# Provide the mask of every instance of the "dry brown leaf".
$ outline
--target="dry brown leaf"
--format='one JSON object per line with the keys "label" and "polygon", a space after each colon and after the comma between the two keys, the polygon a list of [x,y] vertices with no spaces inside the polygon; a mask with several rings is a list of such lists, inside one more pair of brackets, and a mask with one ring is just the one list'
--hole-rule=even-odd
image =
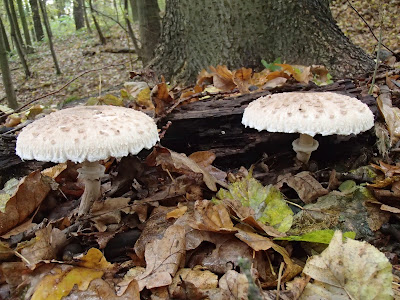
{"label": "dry brown leaf", "polygon": [[236,88],[236,85],[233,80],[233,75],[231,71],[224,65],[219,65],[216,67],[210,66],[209,68],[211,71],[212,76],[213,74],[213,84],[214,86],[222,91],[228,92]]}
{"label": "dry brown leaf", "polygon": [[377,103],[379,110],[381,114],[384,118],[390,135],[391,143],[393,145],[397,142],[400,136],[400,109],[392,106],[392,102],[390,96],[390,92],[389,94],[385,93],[381,93],[377,99]]}
{"label": "dry brown leaf", "polygon": [[175,276],[178,269],[184,261],[185,251],[185,231],[183,227],[175,225],[171,225],[165,232],[163,238],[153,241],[146,245],[145,253],[146,267],[145,272],[136,277],[140,292],[145,286],[149,289],[157,287],[167,286],[172,283],[172,276]]}
{"label": "dry brown leaf", "polygon": [[94,202],[91,209],[91,213],[94,217],[92,219],[96,228],[100,232],[105,232],[110,224],[119,224],[121,220],[121,211],[129,207],[128,203],[132,200],[129,198],[118,197],[120,198],[108,198],[103,201],[98,201]]}
{"label": "dry brown leaf", "polygon": [[199,200],[195,202],[194,213],[194,222],[191,226],[196,229],[201,230],[216,232],[225,233],[223,232],[229,233],[237,231],[233,226],[229,213],[223,204],[214,205],[211,201],[207,200]]}
{"label": "dry brown leaf", "polygon": [[254,250],[256,251],[267,250],[273,247],[274,246],[274,242],[272,242],[269,238],[265,237],[262,236],[255,233],[242,230],[239,230],[235,235],[237,238],[244,242],[248,245]]}
{"label": "dry brown leaf", "polygon": [[194,173],[202,174],[204,182],[209,189],[213,191],[217,191],[216,180],[210,173],[196,163],[196,162],[189,158],[184,154],[175,152],[166,148],[155,146],[152,152],[147,159],[147,162],[151,165],[160,165],[164,170],[168,170],[170,172],[175,172],[183,174]]}
{"label": "dry brown leaf", "polygon": [[203,69],[202,69],[197,77],[197,86],[202,86],[212,84],[212,81],[213,75],[208,72],[207,70]]}
{"label": "dry brown leaf", "polygon": [[226,177],[227,177],[227,173],[213,166],[212,165],[213,161],[215,160],[216,156],[213,152],[209,151],[199,151],[193,153],[189,155],[189,158],[195,161],[199,166],[203,168],[211,175],[216,179],[220,181],[225,181]]}
{"label": "dry brown leaf", "polygon": [[248,294],[249,284],[247,278],[245,274],[241,274],[233,270],[230,270],[224,274],[219,281],[219,287],[224,290],[228,292],[230,296],[230,299],[242,299],[244,300],[248,299]]}
{"label": "dry brown leaf", "polygon": [[278,181],[279,183],[278,188],[282,187],[283,183],[285,183],[296,191],[302,201],[307,204],[314,202],[318,198],[324,195],[328,194],[328,190],[322,187],[322,185],[312,176],[310,172],[304,171],[294,175],[288,174],[278,177]]}
{"label": "dry brown leaf", "polygon": [[136,281],[131,281],[127,288],[123,294],[119,296],[117,296],[114,288],[108,283],[104,280],[100,278],[98,278],[91,281],[87,289],[83,291],[80,290],[75,286],[74,290],[67,296],[62,298],[65,300],[77,300],[75,299],[84,300],[98,299],[117,300],[140,300],[140,294],[137,283]]}
{"label": "dry brown leaf", "polygon": [[162,77],[162,82],[154,87],[152,91],[151,92],[151,102],[155,104],[155,112],[157,116],[163,115],[168,107],[172,104],[174,100],[173,95],[169,90],[167,85],[163,76]]}
{"label": "dry brown leaf", "polygon": [[40,261],[56,259],[57,258],[57,254],[66,243],[67,241],[67,235],[57,228],[53,228],[50,224],[48,227],[39,230],[35,233],[36,237],[33,239],[33,243],[26,247],[21,250],[21,254],[23,257],[25,262],[29,268],[34,269],[35,267]]}
{"label": "dry brown leaf", "polygon": [[235,83],[238,88],[240,93],[244,94],[249,92],[249,90],[248,88],[250,84],[249,81],[251,79],[252,73],[252,69],[250,68],[240,68],[240,69],[233,71],[233,82]]}
{"label": "dry brown leaf", "polygon": [[396,165],[392,165],[382,162],[384,161],[379,161],[379,166],[374,164],[371,164],[372,167],[381,171],[384,173],[385,177],[392,177],[396,175],[400,175],[400,165],[398,162]]}
{"label": "dry brown leaf", "polygon": [[0,236],[22,222],[36,209],[45,198],[51,189],[49,182],[39,171],[35,171],[22,179],[19,184],[15,192],[7,202],[5,206],[5,209],[0,212]]}
{"label": "dry brown leaf", "polygon": [[178,271],[173,279],[172,283],[169,287],[169,294],[175,299],[192,299],[190,300],[204,299],[205,291],[210,289],[217,288],[218,282],[218,276],[215,274],[207,270],[193,269],[183,268]]}
{"label": "dry brown leaf", "polygon": [[283,86],[286,83],[288,79],[284,77],[276,77],[276,78],[269,80],[261,87],[264,89],[271,89],[277,87]]}

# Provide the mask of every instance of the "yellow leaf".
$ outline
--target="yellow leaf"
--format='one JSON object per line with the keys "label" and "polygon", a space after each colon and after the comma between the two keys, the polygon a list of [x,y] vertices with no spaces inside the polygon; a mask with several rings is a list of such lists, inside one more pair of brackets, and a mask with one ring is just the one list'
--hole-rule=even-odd
{"label": "yellow leaf", "polygon": [[92,248],[88,250],[87,254],[81,257],[80,259],[79,266],[88,268],[104,270],[112,268],[112,264],[108,262],[107,261],[101,251],[95,248]]}
{"label": "yellow leaf", "polygon": [[58,300],[65,296],[69,294],[76,284],[80,290],[86,290],[92,280],[102,277],[104,271],[100,271],[86,268],[79,267],[75,267],[71,269],[62,270],[61,268],[56,268],[52,270],[52,274],[45,276],[39,284],[31,299],[32,300]]}

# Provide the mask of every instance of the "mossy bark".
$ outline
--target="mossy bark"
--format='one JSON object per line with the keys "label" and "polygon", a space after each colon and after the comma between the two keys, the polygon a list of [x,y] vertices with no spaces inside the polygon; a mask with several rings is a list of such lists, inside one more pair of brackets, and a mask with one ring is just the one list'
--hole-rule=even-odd
{"label": "mossy bark", "polygon": [[284,61],[290,64],[300,64],[304,65],[319,64],[325,65],[333,76],[349,78],[364,74],[373,69],[373,60],[362,50],[351,43],[338,28],[331,14],[327,0],[256,0],[252,1],[232,0],[228,1],[212,0],[197,1],[183,0],[168,0],[165,16],[163,20],[162,41],[157,50],[157,58],[149,65],[168,78],[180,82],[193,81],[200,70],[210,65],[226,64],[230,68],[248,67],[261,68],[260,59],[271,62],[279,57]]}

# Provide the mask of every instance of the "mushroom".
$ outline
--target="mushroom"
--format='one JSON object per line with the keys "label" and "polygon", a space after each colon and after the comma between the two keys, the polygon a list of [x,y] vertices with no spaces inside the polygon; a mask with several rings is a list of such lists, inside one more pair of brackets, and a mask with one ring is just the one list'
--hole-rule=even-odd
{"label": "mushroom", "polygon": [[77,216],[82,216],[88,212],[93,201],[97,200],[101,195],[100,186],[100,179],[104,175],[105,167],[98,162],[111,157],[118,158],[139,153],[143,148],[150,149],[159,139],[157,127],[152,118],[142,112],[122,107],[110,106],[80,106],[61,110],[50,114],[26,126],[18,135],[16,145],[16,154],[22,159],[61,163],[69,160],[76,163],[82,163],[82,167],[78,170],[79,174],[78,178],[82,179],[85,186]]}
{"label": "mushroom", "polygon": [[324,136],[333,134],[342,135],[358,134],[371,128],[374,124],[374,118],[373,114],[367,105],[355,98],[331,92],[286,92],[262,97],[250,103],[244,112],[242,122],[245,126],[257,129],[258,131],[265,130],[272,132],[299,133],[301,137],[292,142],[293,149],[297,154],[297,159],[305,164],[308,163],[311,153],[317,149],[320,144],[312,137],[318,133]]}

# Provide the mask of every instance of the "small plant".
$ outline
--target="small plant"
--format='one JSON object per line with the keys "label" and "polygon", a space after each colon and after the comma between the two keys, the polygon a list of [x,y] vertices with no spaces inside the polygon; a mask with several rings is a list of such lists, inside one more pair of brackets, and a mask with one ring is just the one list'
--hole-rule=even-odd
{"label": "small plant", "polygon": [[268,63],[264,60],[262,58],[261,62],[265,68],[272,72],[275,71],[283,69],[281,68],[282,67],[275,64],[281,64],[281,58],[279,57],[272,62],[273,63]]}

